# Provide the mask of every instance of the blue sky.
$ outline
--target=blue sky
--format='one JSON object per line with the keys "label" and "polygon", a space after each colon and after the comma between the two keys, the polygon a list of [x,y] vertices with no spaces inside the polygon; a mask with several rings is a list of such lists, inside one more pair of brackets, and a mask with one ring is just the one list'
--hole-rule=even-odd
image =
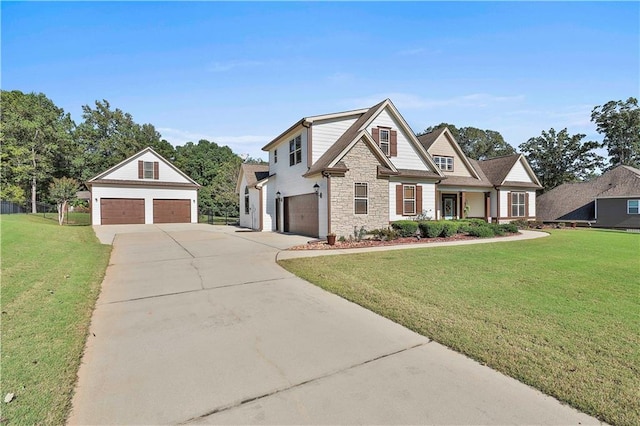
{"label": "blue sky", "polygon": [[303,116],[368,107],[389,96],[415,132],[441,122],[499,131],[513,147],[551,127],[587,134],[588,138],[601,140],[589,118],[592,108],[608,101],[640,96],[640,2],[538,2],[526,3],[504,2],[335,2],[331,3],[259,2],[222,3],[218,2],[109,2],[29,3],[1,2],[2,89],[44,93],[80,123],[82,106],[103,99],[133,116],[137,123],[152,123],[174,146],[204,138],[231,147],[235,153],[267,158],[260,148]]}

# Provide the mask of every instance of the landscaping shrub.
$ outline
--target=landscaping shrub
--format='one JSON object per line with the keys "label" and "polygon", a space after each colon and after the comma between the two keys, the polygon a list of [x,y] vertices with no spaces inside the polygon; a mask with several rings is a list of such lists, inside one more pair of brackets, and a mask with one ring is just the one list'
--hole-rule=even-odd
{"label": "landscaping shrub", "polygon": [[468,233],[470,235],[476,237],[483,238],[494,237],[495,235],[494,229],[491,227],[486,225],[484,226],[479,226],[471,227]]}
{"label": "landscaping shrub", "polygon": [[415,235],[418,228],[418,222],[410,220],[400,220],[392,223],[391,225],[394,230],[396,230],[401,237],[410,237]]}
{"label": "landscaping shrub", "polygon": [[447,238],[452,236],[456,234],[460,224],[457,222],[448,221],[443,224],[443,229],[441,235],[442,236]]}
{"label": "landscaping shrub", "polygon": [[518,227],[516,224],[512,223],[508,223],[500,225],[500,227],[504,232],[509,233],[517,233],[518,231]]}
{"label": "landscaping shrub", "polygon": [[528,229],[530,225],[530,223],[528,220],[524,219],[517,219],[519,220],[515,220],[510,223],[511,224],[515,225],[517,228],[518,229]]}
{"label": "landscaping shrub", "polygon": [[494,235],[499,236],[501,236],[505,234],[505,232],[501,225],[499,224],[488,224],[488,227],[493,231]]}
{"label": "landscaping shrub", "polygon": [[[374,238],[378,239],[382,241],[391,241],[396,239],[400,236],[396,230],[389,228],[386,229],[376,229],[370,232],[374,236]],[[417,224],[416,227],[417,229]]]}
{"label": "landscaping shrub", "polygon": [[426,221],[422,222],[419,222],[418,226],[420,230],[421,236],[427,238],[433,238],[438,237],[442,234],[444,227],[444,222],[438,221]]}

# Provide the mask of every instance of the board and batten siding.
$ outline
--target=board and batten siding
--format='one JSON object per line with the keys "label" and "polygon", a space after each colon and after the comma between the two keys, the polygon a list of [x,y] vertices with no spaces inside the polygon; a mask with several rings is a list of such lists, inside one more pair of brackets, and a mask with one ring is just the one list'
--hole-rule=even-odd
{"label": "board and batten siding", "polygon": [[100,203],[103,198],[124,198],[145,199],[145,224],[153,224],[153,199],[189,199],[191,207],[191,223],[198,223],[198,215],[197,190],[191,189],[151,188],[147,187],[119,185],[105,186],[94,184],[92,187],[92,202],[93,206],[92,215],[92,225],[101,225],[101,220]]}
{"label": "board and batten siding", "polygon": [[447,176],[475,177],[471,173],[453,146],[444,134],[441,134],[429,149],[428,153],[432,156],[442,156],[453,157],[454,165],[454,169],[452,172],[443,170],[443,173]]}
{"label": "board and batten siding", "polygon": [[397,155],[389,158],[396,168],[416,170],[431,170],[424,162],[411,142],[409,142],[409,137],[390,113],[386,107],[372,122],[366,130],[371,134],[372,128],[379,127],[387,127],[397,131]]}
{"label": "board and batten siding", "polygon": [[347,118],[314,122],[311,128],[312,136],[312,163],[315,163],[345,132],[356,121],[357,117],[351,117]]}
{"label": "board and batten siding", "polygon": [[520,160],[515,163],[506,177],[505,181],[514,182],[519,182],[534,183],[530,176],[527,172],[521,160]]}
{"label": "board and batten siding", "polygon": [[[138,174],[138,161],[153,162],[159,162],[159,167],[158,178],[155,182],[189,183],[191,182],[163,161],[150,152],[147,152],[139,157],[125,164],[108,174],[101,177],[102,179],[125,180],[140,180]],[[152,179],[144,179],[148,181]]]}

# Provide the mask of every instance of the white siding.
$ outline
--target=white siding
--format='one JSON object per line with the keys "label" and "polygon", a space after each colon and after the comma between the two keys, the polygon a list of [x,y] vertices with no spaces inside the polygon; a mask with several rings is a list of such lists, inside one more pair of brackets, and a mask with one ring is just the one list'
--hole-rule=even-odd
{"label": "white siding", "polygon": [[[269,171],[271,175],[275,174],[277,178],[275,182],[274,194],[279,191],[285,197],[313,192],[313,185],[317,182],[319,185],[323,178],[319,177],[312,179],[303,178],[302,175],[306,173],[308,169],[307,164],[307,136],[306,131],[302,131],[283,141],[270,150],[270,166]],[[298,135],[301,135],[302,153],[302,162],[291,166],[289,164],[289,141]],[[273,153],[274,149],[278,149],[278,163],[273,162]]]}
{"label": "white siding", "polygon": [[[435,189],[436,185],[433,183],[415,183],[422,187],[422,212],[435,219],[436,206]],[[392,221],[408,219],[409,217],[396,214],[396,186],[402,183],[413,183],[404,179],[402,182],[389,180],[389,220]]]}
{"label": "white siding", "polygon": [[[246,177],[243,173],[243,176],[240,187],[239,196],[239,222],[241,227],[251,228],[251,215],[245,213],[245,199]],[[248,203],[251,205],[251,202]]]}
{"label": "white siding", "polygon": [[533,181],[527,172],[521,160],[518,160],[514,165],[508,174],[505,180],[513,182],[522,182],[533,183]]}
{"label": "white siding", "polygon": [[153,199],[187,199],[191,200],[191,223],[198,223],[198,214],[197,191],[193,189],[150,188],[129,186],[102,186],[94,185],[92,188],[92,225],[101,225],[100,203],[102,198],[120,198],[145,199],[145,224],[153,224]]}
{"label": "white siding", "polygon": [[534,191],[526,191],[529,195],[529,216],[533,217],[537,217],[536,210],[536,192]]}
{"label": "white siding", "polygon": [[338,119],[325,121],[314,123],[311,128],[312,134],[312,162],[315,163],[337,140],[356,120],[354,116],[353,118]]}
{"label": "white siding", "polygon": [[402,130],[398,122],[392,117],[387,108],[385,108],[373,121],[366,130],[371,133],[372,129],[378,126],[389,127],[397,131],[397,156],[389,158],[396,168],[418,170],[430,170],[421,158],[411,142],[409,140],[410,137]]}
{"label": "white siding", "polygon": [[147,179],[148,181],[161,182],[192,183],[182,175],[176,171],[162,160],[149,151],[139,157],[125,164],[108,174],[102,177],[102,179],[127,180],[140,180],[138,177],[138,161],[159,162],[159,172],[157,180]]}
{"label": "white siding", "polygon": [[499,217],[505,217],[509,216],[508,211],[508,194],[511,190],[505,190],[503,189],[499,191],[499,195],[500,199],[499,204],[500,208]]}

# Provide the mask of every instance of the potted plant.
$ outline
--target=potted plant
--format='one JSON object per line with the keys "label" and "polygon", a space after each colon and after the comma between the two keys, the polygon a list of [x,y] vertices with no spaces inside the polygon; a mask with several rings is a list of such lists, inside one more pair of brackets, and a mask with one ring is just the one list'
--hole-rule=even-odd
{"label": "potted plant", "polygon": [[331,232],[327,234],[327,243],[332,246],[335,245],[336,241],[336,234],[332,232]]}

